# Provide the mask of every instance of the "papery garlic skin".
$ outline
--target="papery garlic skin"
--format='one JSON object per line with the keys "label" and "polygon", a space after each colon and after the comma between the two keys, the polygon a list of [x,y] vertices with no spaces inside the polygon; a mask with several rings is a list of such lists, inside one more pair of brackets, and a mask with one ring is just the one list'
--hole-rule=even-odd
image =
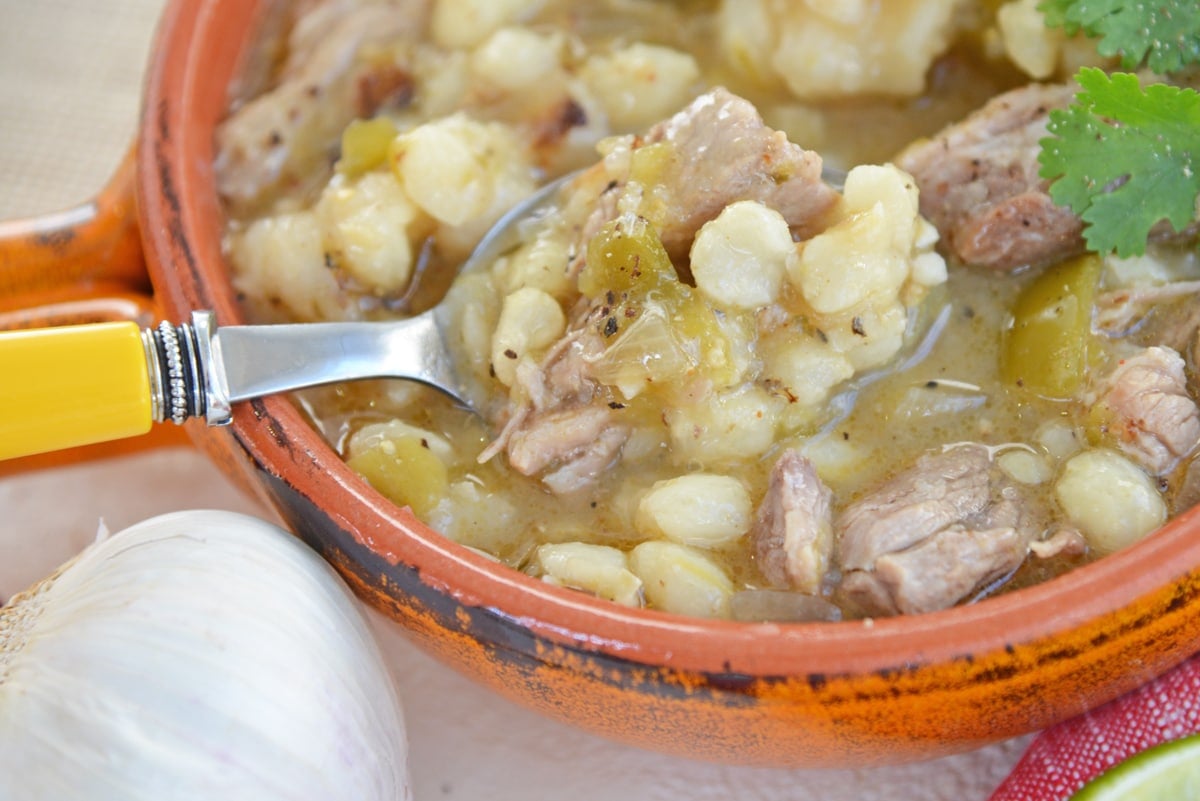
{"label": "papery garlic skin", "polygon": [[410,799],[406,734],[394,685],[356,601],[330,567],[295,537],[261,520],[227,511],[180,512],[145,521],[89,548],[51,582],[0,611],[0,798],[104,801],[340,799],[363,801]]}

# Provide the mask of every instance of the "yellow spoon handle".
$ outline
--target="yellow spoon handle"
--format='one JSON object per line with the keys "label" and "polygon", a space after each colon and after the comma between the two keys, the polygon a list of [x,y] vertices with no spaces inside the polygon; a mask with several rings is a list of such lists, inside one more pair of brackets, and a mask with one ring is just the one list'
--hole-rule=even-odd
{"label": "yellow spoon handle", "polygon": [[129,321],[0,333],[0,460],[147,433],[153,421],[149,362],[141,328]]}

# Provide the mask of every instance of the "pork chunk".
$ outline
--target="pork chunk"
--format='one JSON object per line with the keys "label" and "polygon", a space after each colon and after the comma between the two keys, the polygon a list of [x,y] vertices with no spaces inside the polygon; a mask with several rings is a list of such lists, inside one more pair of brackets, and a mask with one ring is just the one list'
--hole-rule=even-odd
{"label": "pork chunk", "polygon": [[610,419],[605,427],[597,433],[596,437],[579,449],[567,454],[562,464],[542,477],[543,483],[554,493],[560,495],[572,493],[592,485],[598,477],[616,461],[630,433],[627,427],[613,424]]}
{"label": "pork chunk", "polygon": [[1100,383],[1094,408],[1121,450],[1154,475],[1162,476],[1169,472],[1200,443],[1200,411],[1187,391],[1183,358],[1171,348],[1152,345],[1123,360]]}
{"label": "pork chunk", "polygon": [[872,571],[856,571],[847,575],[841,587],[841,594],[861,609],[875,615],[915,614],[946,608],[971,594],[976,589],[1015,570],[1025,557],[1029,538],[1010,526],[979,530],[953,525],[904,552],[882,555]]}
{"label": "pork chunk", "polygon": [[925,538],[959,521],[980,516],[990,503],[989,456],[983,447],[965,446],[921,458],[914,467],[849,505],[839,516],[836,527],[838,534],[838,561],[844,570],[870,569],[880,556],[909,548]]}
{"label": "pork chunk", "polygon": [[823,484],[811,462],[790,448],[782,454],[772,468],[767,491],[758,509],[752,532],[759,567],[765,578],[777,587],[794,589],[811,594],[818,593],[829,566],[832,547],[831,491]]}
{"label": "pork chunk", "polygon": [[569,494],[589,485],[618,458],[631,430],[619,420],[619,412],[606,404],[598,393],[598,383],[591,377],[589,360],[600,346],[593,329],[576,322],[564,337],[554,344],[539,363],[528,362],[518,366],[516,373],[522,402],[507,410],[508,416],[498,436],[479,456],[481,463],[504,451],[512,467],[524,475],[537,476],[555,494]]}
{"label": "pork chunk", "polygon": [[[630,137],[634,149],[667,142],[672,155],[661,164],[652,187],[646,188],[651,195],[652,223],[674,264],[684,264],[697,231],[730,204],[742,200],[755,200],[781,213],[797,239],[807,239],[823,230],[839,197],[836,191],[822,180],[822,157],[788,141],[785,133],[768,128],[752,104],[720,87],[702,95],[671,118],[652,127],[643,138]],[[587,243],[604,225],[618,216],[630,178],[628,161],[605,161],[578,177],[567,203],[590,208],[580,232],[569,274],[575,275],[582,269]]]}
{"label": "pork chunk", "polygon": [[1016,569],[1026,557],[1034,531],[1023,519],[1018,491],[993,469],[987,448],[967,444],[921,458],[914,467],[849,505],[834,524],[838,542],[837,559],[844,573],[839,595],[863,613],[873,615],[911,614],[947,608]]}
{"label": "pork chunk", "polygon": [[800,239],[807,238],[819,231],[824,217],[837,200],[837,192],[821,180],[822,161],[819,155],[787,140],[785,133],[768,128],[752,104],[720,87],[704,94],[675,116],[651,128],[644,139],[647,145],[664,142],[674,145],[674,155],[664,167],[655,198],[664,205],[660,236],[671,257],[685,256],[698,229],[714,218],[728,205],[739,200],[756,200],[780,213]]}
{"label": "pork chunk", "polygon": [[930,139],[916,142],[896,157],[896,164],[913,175],[920,189],[920,211],[940,232],[942,246],[963,263],[1007,270],[1030,264],[1050,263],[1083,252],[1082,221],[1068,208],[1055,205],[1048,193],[1049,182],[1038,175],[1039,140],[1046,136],[1049,111],[1070,104],[1074,91],[1070,86],[1033,84],[1000,95],[961,122],[951,125]]}
{"label": "pork chunk", "polygon": [[241,213],[254,209],[281,186],[316,186],[326,176],[344,127],[356,118],[373,116],[381,107],[406,102],[412,95],[412,77],[395,63],[359,58],[365,45],[417,34],[426,19],[429,0],[387,0],[350,7],[344,2],[330,1],[312,4],[294,24],[289,43],[290,58],[283,67],[275,87],[238,108],[217,130],[217,156],[215,161],[218,189],[223,199]]}
{"label": "pork chunk", "polygon": [[614,425],[611,412],[602,405],[587,405],[560,409],[534,417],[513,432],[508,441],[509,463],[522,474],[531,475],[551,470],[542,480],[552,491],[561,494],[581,488],[597,477],[616,457],[629,432],[622,426]]}

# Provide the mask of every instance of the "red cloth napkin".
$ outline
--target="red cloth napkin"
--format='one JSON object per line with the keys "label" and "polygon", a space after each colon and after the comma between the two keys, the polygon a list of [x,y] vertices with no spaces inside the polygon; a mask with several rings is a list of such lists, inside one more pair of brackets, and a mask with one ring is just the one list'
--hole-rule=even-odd
{"label": "red cloth napkin", "polygon": [[1034,739],[1011,773],[990,797],[990,801],[1060,801],[1067,798],[1092,778],[1132,755],[1154,745],[1200,731],[1200,655],[1196,655],[1164,676],[1097,709],[1045,730]]}

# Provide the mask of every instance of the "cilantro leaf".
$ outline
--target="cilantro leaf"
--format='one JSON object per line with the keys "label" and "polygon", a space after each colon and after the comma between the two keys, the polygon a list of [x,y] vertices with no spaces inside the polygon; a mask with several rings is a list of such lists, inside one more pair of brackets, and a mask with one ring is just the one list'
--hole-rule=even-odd
{"label": "cilantro leaf", "polygon": [[1179,70],[1188,64],[1200,63],[1200,4],[1193,0],[1044,0],[1037,7],[1042,11],[1048,26],[1062,28],[1071,36],[1081,30],[1090,38],[1099,39],[1096,50],[1105,57],[1120,56],[1123,69],[1133,69],[1144,62],[1155,74],[1165,74]]}
{"label": "cilantro leaf", "polygon": [[1151,227],[1165,218],[1178,232],[1195,220],[1200,189],[1200,93],[1159,83],[1143,89],[1135,75],[1124,73],[1107,74],[1096,68],[1083,68],[1075,77],[1082,88],[1069,108],[1051,111],[1048,130],[1052,136],[1041,140],[1040,175],[1053,181],[1048,191],[1056,204],[1069,206],[1086,224],[1084,235],[1090,250],[1126,257],[1143,253]]}

